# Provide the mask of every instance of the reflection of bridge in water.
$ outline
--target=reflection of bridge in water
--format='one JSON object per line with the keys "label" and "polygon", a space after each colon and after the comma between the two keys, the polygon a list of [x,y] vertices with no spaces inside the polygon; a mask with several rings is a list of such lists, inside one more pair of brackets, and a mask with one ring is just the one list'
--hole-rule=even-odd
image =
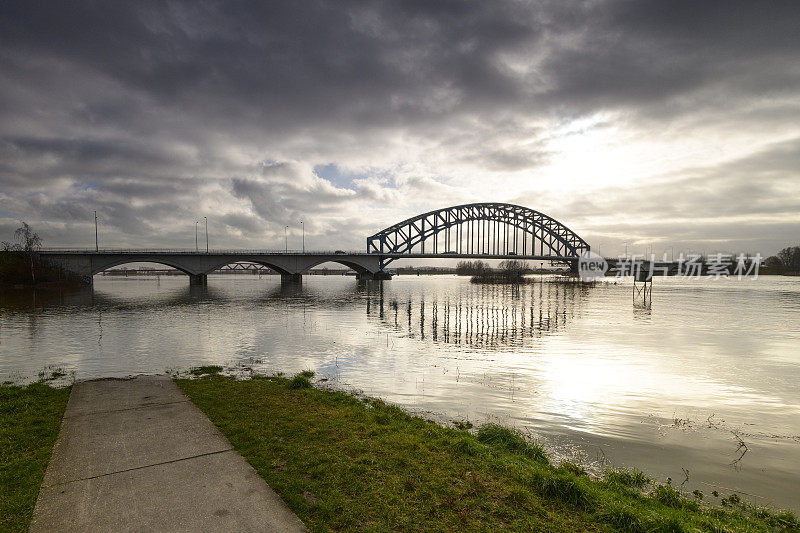
{"label": "reflection of bridge in water", "polygon": [[456,294],[428,295],[399,300],[393,295],[386,296],[383,284],[366,287],[366,314],[378,320],[388,329],[422,340],[484,348],[520,347],[527,341],[555,333],[577,315],[589,289],[580,283],[562,282],[544,278],[534,283],[515,286],[466,284]]}

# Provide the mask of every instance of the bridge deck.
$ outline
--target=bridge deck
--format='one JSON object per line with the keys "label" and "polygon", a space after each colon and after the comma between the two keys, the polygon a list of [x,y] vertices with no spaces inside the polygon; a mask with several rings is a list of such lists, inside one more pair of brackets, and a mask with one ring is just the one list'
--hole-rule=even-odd
{"label": "bridge deck", "polygon": [[324,256],[347,257],[373,257],[393,259],[401,259],[405,258],[414,259],[424,258],[443,259],[453,258],[458,259],[508,259],[554,261],[575,261],[577,257],[568,256],[519,254],[457,253],[442,252],[438,253],[388,253],[349,251],[319,251],[279,250],[236,250],[214,249],[207,252],[203,250],[170,249],[67,249],[48,248],[40,250],[41,255],[88,255],[99,256],[108,255],[155,256],[159,255],[208,256],[240,256],[244,257],[259,256],[302,256],[317,257]]}
{"label": "bridge deck", "polygon": [[261,264],[280,273],[286,281],[300,281],[302,275],[321,263],[336,262],[356,271],[360,279],[390,279],[390,275],[385,269],[387,263],[399,259],[494,259],[498,260],[509,259],[558,262],[576,265],[577,257],[566,257],[551,255],[516,255],[512,252],[503,254],[450,253],[446,252],[432,253],[398,253],[327,251],[217,250],[204,251],[180,249],[112,249],[90,250],[62,249],[40,250],[40,255],[51,263],[76,274],[90,284],[93,275],[126,263],[159,263],[179,270],[190,276],[190,282],[194,284],[205,284],[208,274],[232,263],[245,262]]}

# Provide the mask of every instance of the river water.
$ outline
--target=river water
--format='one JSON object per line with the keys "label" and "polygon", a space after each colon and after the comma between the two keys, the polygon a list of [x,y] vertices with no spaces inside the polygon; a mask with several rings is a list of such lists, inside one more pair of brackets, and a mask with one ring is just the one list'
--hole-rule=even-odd
{"label": "river water", "polygon": [[313,370],[334,387],[359,390],[442,421],[465,418],[478,425],[489,420],[514,426],[541,440],[556,456],[581,460],[595,469],[607,464],[640,468],[662,482],[669,476],[675,486],[724,496],[734,491],[755,502],[800,510],[800,278],[762,277],[755,280],[656,278],[650,308],[633,304],[631,279],[613,280],[588,286],[558,282],[549,276],[523,287],[475,285],[457,276],[401,276],[387,282],[360,282],[346,276],[306,276],[302,286],[282,286],[277,276],[211,275],[208,287],[190,287],[185,276],[129,277],[95,276],[95,287],[74,291],[5,292],[0,294],[0,380],[31,381],[43,370],[61,369],[79,379],[184,370],[203,364],[220,364],[237,373]]}

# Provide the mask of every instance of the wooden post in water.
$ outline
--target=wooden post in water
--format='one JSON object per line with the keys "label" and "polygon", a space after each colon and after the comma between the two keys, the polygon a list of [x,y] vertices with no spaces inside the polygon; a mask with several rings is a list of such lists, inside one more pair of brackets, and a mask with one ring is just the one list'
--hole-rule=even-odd
{"label": "wooden post in water", "polygon": [[[637,296],[642,296],[644,305],[647,306],[651,304],[652,300],[652,289],[653,267],[653,263],[648,261],[643,261],[642,263],[634,266],[634,278],[632,294],[634,303],[635,303]],[[638,282],[642,285],[637,285]]]}

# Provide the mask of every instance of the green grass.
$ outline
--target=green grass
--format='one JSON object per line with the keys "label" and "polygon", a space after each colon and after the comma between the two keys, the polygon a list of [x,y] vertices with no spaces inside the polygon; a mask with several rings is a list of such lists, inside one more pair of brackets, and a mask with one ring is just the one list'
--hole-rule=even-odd
{"label": "green grass", "polygon": [[288,384],[288,388],[293,389],[307,389],[313,387],[308,377],[298,374],[291,379]]}
{"label": "green grass", "polygon": [[639,472],[608,471],[603,479],[592,479],[576,464],[552,465],[540,447],[526,440],[520,433],[495,425],[485,425],[475,434],[463,429],[449,428],[412,416],[379,400],[360,400],[346,393],[292,386],[298,378],[262,377],[243,382],[217,375],[195,380],[181,379],[176,382],[313,531],[389,530],[648,531],[800,531],[800,526],[793,514],[753,508],[739,501],[722,509],[693,500],[668,485],[654,484]]}
{"label": "green grass", "polygon": [[518,453],[524,455],[542,463],[548,463],[547,457],[542,447],[535,443],[530,442],[518,431],[495,424],[490,423],[480,427],[477,433],[477,440],[482,443],[501,448],[513,453]]}
{"label": "green grass", "polygon": [[27,531],[41,483],[59,430],[60,424],[70,392],[69,388],[56,389],[42,383],[37,383],[24,387],[9,385],[0,385],[0,531]]}
{"label": "green grass", "polygon": [[608,469],[604,474],[605,481],[623,486],[642,490],[653,482],[648,476],[638,469],[635,468],[632,470]]}

